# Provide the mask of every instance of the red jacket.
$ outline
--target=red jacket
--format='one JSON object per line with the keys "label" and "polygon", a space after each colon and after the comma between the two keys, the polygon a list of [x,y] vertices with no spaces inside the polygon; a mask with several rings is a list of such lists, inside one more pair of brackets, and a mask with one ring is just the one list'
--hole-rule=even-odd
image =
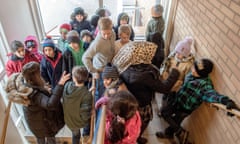
{"label": "red jacket", "polygon": [[27,63],[32,61],[39,62],[37,58],[31,53],[27,50],[25,50],[25,57],[22,59],[16,57],[16,55],[12,54],[7,55],[11,58],[7,61],[6,68],[6,72],[8,77],[12,74],[14,73],[21,72],[23,66]]}
{"label": "red jacket", "polygon": [[[139,136],[141,129],[141,120],[138,110],[135,115],[132,118],[125,122],[125,131],[126,137],[125,137],[120,141],[116,143],[118,144],[135,144],[137,143],[137,139]],[[113,117],[111,113],[112,112],[108,112],[107,114],[106,121],[106,127],[105,136],[105,140],[104,144],[111,144],[111,142],[109,142],[106,136],[108,135],[111,122]]]}

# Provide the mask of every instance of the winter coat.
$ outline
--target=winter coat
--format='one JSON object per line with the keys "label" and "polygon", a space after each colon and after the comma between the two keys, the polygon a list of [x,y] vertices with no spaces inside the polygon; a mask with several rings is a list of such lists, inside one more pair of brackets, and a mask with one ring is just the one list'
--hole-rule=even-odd
{"label": "winter coat", "polygon": [[[85,127],[87,125],[91,118],[92,97],[91,93],[88,91],[87,87],[84,86],[80,87],[75,86],[75,84],[74,83],[70,81],[71,82],[67,82],[64,88],[63,97],[63,102],[64,118],[66,125],[71,129],[77,129]],[[73,111],[74,109],[74,113]]]}
{"label": "winter coat", "polygon": [[88,70],[89,71],[93,73],[98,72],[98,71],[103,69],[103,68],[107,63],[112,61],[112,59],[114,56],[115,46],[114,41],[115,43],[115,35],[113,31],[110,40],[107,40],[102,38],[101,33],[98,33],[97,37],[96,38],[91,44],[87,50],[84,54],[82,60],[84,64]]}
{"label": "winter coat", "polygon": [[31,86],[34,90],[32,94],[27,97],[30,99],[30,105],[26,106],[23,107],[24,116],[29,128],[36,137],[54,137],[58,132],[64,125],[63,111],[62,106],[60,102],[60,99],[62,95],[63,90],[63,86],[59,85],[58,84],[50,95],[46,90],[37,87]]}
{"label": "winter coat", "polygon": [[62,63],[63,61],[61,52],[59,50],[55,50],[55,55],[53,59],[50,58],[46,56],[44,56],[40,64],[41,77],[42,76],[46,82],[50,84],[52,89],[57,85],[58,81],[59,81],[62,74]]}
{"label": "winter coat", "polygon": [[59,49],[60,49],[62,53],[66,50],[67,47],[66,46],[68,45],[68,41],[63,39],[64,38],[59,38],[58,40],[58,44],[57,44]]}
{"label": "winter coat", "polygon": [[120,77],[126,85],[129,91],[135,96],[139,103],[139,107],[144,107],[147,105],[151,104],[151,102],[155,92],[165,93],[170,91],[172,87],[178,78],[179,74],[179,73],[176,69],[172,69],[172,71],[169,76],[167,80],[163,81],[159,79],[159,73],[157,69],[155,68],[150,64],[138,64],[136,65],[132,65],[125,70],[125,71],[121,73]]}
{"label": "winter coat", "polygon": [[[137,111],[135,115],[131,118],[125,122],[125,134],[126,134],[124,138],[115,144],[135,144],[140,133],[141,129],[141,118],[139,112]],[[113,114],[112,116],[111,112],[108,112],[106,118],[106,123],[105,140],[104,144],[110,144],[112,143],[108,141],[107,137],[109,134],[109,129],[111,125],[111,122],[113,118]]]}
{"label": "winter coat", "polygon": [[[118,25],[114,26],[114,30],[116,35],[116,40],[120,39],[119,36],[118,30],[120,26],[120,21],[122,16],[126,14],[124,13],[120,13],[118,16],[117,24]],[[131,41],[134,41],[135,34],[133,29],[131,25],[129,25],[131,29],[131,33],[130,38]],[[128,25],[129,23],[129,19],[127,23]]]}
{"label": "winter coat", "polygon": [[74,20],[70,22],[71,26],[72,26],[72,30],[76,30],[79,34],[80,35],[82,30],[86,29],[90,31],[92,31],[91,25],[90,22],[84,19],[83,21],[79,22],[78,21],[74,19]]}
{"label": "winter coat", "polygon": [[[68,46],[66,50],[63,54],[63,63],[62,70],[65,71],[67,72],[65,73],[70,73],[72,72],[72,68],[77,65],[73,55],[70,49],[72,48],[69,46]],[[80,45],[80,49],[83,49],[83,43],[81,40]],[[82,61],[82,58],[81,59]]]}
{"label": "winter coat", "polygon": [[9,59],[7,62],[6,67],[5,67],[8,78],[11,74],[15,73],[20,72],[21,72],[23,66],[29,62],[33,61],[38,62],[39,62],[37,58],[36,58],[34,54],[33,54],[27,50],[25,50],[25,55],[23,59],[21,58],[19,58],[15,55],[11,53],[9,55],[8,53]]}
{"label": "winter coat", "polygon": [[40,50],[39,52],[39,47],[37,38],[34,36],[30,36],[32,35],[28,36],[27,36],[24,42],[26,46],[27,41],[35,41],[33,42],[37,45],[36,46],[33,50],[32,48],[31,54],[32,52],[38,60],[38,62],[40,62],[43,56],[42,52]]}
{"label": "winter coat", "polygon": [[162,17],[159,17],[155,18],[151,18],[151,19],[148,23],[147,25],[145,34],[146,38],[147,40],[147,38],[150,34],[158,32],[159,32],[162,36],[164,31],[165,25],[165,23],[163,18]]}
{"label": "winter coat", "polygon": [[191,69],[192,66],[194,62],[194,56],[192,55],[188,56],[190,57],[185,58],[182,60],[177,60],[175,57],[175,53],[171,53],[168,58],[167,57],[163,64],[160,71],[161,71],[161,75],[162,79],[166,80],[172,67],[177,65],[178,63],[178,69],[180,73],[180,75],[177,81],[171,90],[172,91],[178,91],[183,83],[184,79],[187,74]]}

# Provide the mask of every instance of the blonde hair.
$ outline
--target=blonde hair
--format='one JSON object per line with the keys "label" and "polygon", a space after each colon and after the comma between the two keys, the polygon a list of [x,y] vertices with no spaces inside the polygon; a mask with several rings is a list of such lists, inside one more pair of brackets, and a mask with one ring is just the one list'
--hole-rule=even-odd
{"label": "blonde hair", "polygon": [[130,24],[123,24],[122,26],[121,24],[118,30],[119,34],[123,33],[129,36],[131,35],[131,29],[129,25]]}
{"label": "blonde hair", "polygon": [[111,19],[107,17],[103,17],[99,19],[101,20],[98,21],[98,26],[99,30],[111,30],[113,26]]}

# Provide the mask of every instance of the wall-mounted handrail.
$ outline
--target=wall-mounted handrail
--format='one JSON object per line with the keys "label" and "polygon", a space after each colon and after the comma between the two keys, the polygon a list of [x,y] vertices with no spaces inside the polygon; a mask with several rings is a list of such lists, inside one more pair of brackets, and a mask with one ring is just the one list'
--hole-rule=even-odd
{"label": "wall-mounted handrail", "polygon": [[210,103],[210,106],[213,107],[218,108],[216,109],[221,109],[229,113],[233,114],[239,118],[240,120],[240,110],[234,109],[227,109],[225,105],[217,103]]}
{"label": "wall-mounted handrail", "polygon": [[5,141],[7,130],[8,123],[10,114],[11,106],[12,102],[10,101],[9,100],[8,104],[7,108],[6,108],[4,121],[3,126],[1,138],[1,140],[0,144],[4,144],[5,142]]}
{"label": "wall-mounted handrail", "polygon": [[107,110],[106,105],[103,105],[101,109],[101,114],[99,118],[100,118],[100,121],[98,130],[97,135],[96,144],[104,144],[105,135],[105,131],[106,117],[106,108]]}

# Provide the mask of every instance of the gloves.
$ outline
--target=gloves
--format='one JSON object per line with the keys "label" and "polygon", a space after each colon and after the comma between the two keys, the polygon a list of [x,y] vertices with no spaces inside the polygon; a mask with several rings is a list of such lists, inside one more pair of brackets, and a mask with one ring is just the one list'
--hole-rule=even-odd
{"label": "gloves", "polygon": [[106,105],[108,103],[109,99],[109,97],[105,96],[102,97],[97,101],[95,105],[95,109],[97,109],[101,107],[102,105]]}
{"label": "gloves", "polygon": [[225,107],[228,109],[239,109],[235,103],[235,102],[228,98],[229,97],[224,97],[223,99],[222,97],[221,103],[227,106]]}

